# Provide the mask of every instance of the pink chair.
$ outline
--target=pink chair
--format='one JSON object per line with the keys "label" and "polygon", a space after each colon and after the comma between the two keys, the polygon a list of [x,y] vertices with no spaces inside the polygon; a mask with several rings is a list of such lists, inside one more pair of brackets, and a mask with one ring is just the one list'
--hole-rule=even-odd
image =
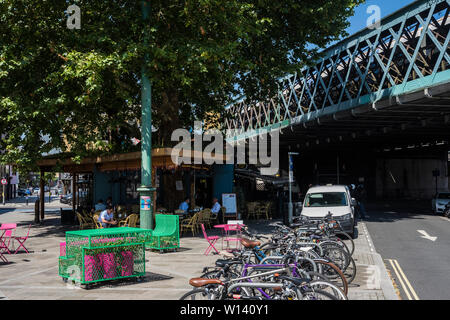
{"label": "pink chair", "polygon": [[13,233],[15,232],[17,225],[16,223],[6,223],[1,225],[2,228],[12,228],[10,229],[5,231],[5,232],[3,235],[2,240],[4,244],[5,245],[1,247],[9,254],[11,254],[9,247],[11,243],[11,239],[13,239]]}
{"label": "pink chair", "polygon": [[221,237],[217,236],[207,236],[204,224],[201,224],[203,234],[205,238],[209,244],[208,248],[205,250],[204,255],[208,255],[211,251],[213,248],[217,254],[219,254],[218,250],[214,247],[214,245],[218,240]]}
{"label": "pink chair", "polygon": [[[19,242],[19,246],[14,253],[15,255],[21,247],[28,253],[30,253],[24,245],[25,241],[28,239],[31,227],[31,223],[28,228],[28,231],[26,236],[24,237],[16,236],[12,237]],[[64,250],[65,248],[65,241],[64,243]]]}

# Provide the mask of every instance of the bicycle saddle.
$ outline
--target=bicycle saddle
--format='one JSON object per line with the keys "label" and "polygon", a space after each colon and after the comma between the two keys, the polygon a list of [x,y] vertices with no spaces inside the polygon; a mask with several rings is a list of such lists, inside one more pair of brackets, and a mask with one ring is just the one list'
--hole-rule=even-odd
{"label": "bicycle saddle", "polygon": [[246,248],[250,248],[252,249],[256,247],[261,245],[261,242],[259,241],[255,241],[244,238],[241,239],[241,244]]}
{"label": "bicycle saddle", "polygon": [[195,278],[193,278],[189,280],[189,284],[194,287],[203,287],[207,285],[214,284],[221,284],[222,282],[221,280],[217,279],[196,278]]}
{"label": "bicycle saddle", "polygon": [[236,260],[232,260],[218,259],[215,263],[216,266],[219,267],[224,267],[228,265],[240,264],[241,262]]}

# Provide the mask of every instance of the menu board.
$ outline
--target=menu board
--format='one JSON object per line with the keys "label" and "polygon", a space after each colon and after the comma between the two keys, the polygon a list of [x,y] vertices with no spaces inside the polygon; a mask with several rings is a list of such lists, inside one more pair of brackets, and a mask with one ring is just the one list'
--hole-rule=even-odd
{"label": "menu board", "polygon": [[222,207],[223,205],[226,209],[226,214],[228,215],[237,214],[237,197],[235,193],[226,193],[222,194]]}

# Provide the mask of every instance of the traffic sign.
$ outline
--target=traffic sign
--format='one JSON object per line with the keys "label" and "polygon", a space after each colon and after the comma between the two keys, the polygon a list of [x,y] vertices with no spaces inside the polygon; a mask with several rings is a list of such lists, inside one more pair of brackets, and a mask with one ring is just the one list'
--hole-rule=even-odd
{"label": "traffic sign", "polygon": [[3,178],[1,181],[2,186],[3,185],[6,185],[7,183],[7,179]]}

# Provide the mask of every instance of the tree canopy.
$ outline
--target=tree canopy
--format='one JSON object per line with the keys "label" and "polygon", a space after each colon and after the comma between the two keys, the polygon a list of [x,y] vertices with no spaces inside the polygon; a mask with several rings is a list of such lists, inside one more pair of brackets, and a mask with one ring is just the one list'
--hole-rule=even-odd
{"label": "tree canopy", "polygon": [[[318,49],[343,36],[348,23],[347,19],[362,0],[172,0],[150,0],[149,24],[143,22],[140,1],[114,0],[45,1],[0,0],[0,133],[2,137],[0,148],[6,151],[0,158],[1,162],[15,163],[20,167],[31,167],[44,153],[56,148],[62,152],[70,152],[76,159],[97,152],[125,152],[133,149],[130,138],[140,138],[140,79],[144,56],[148,56],[146,69],[152,84],[152,104],[154,127],[158,129],[154,134],[154,144],[162,146],[168,144],[173,129],[192,124],[194,119],[202,119],[207,112],[219,112],[238,95],[244,94],[251,99],[263,98],[275,92],[277,87],[276,78],[295,71],[318,57]],[[81,29],[67,28],[68,5],[78,5],[81,10]]]}

